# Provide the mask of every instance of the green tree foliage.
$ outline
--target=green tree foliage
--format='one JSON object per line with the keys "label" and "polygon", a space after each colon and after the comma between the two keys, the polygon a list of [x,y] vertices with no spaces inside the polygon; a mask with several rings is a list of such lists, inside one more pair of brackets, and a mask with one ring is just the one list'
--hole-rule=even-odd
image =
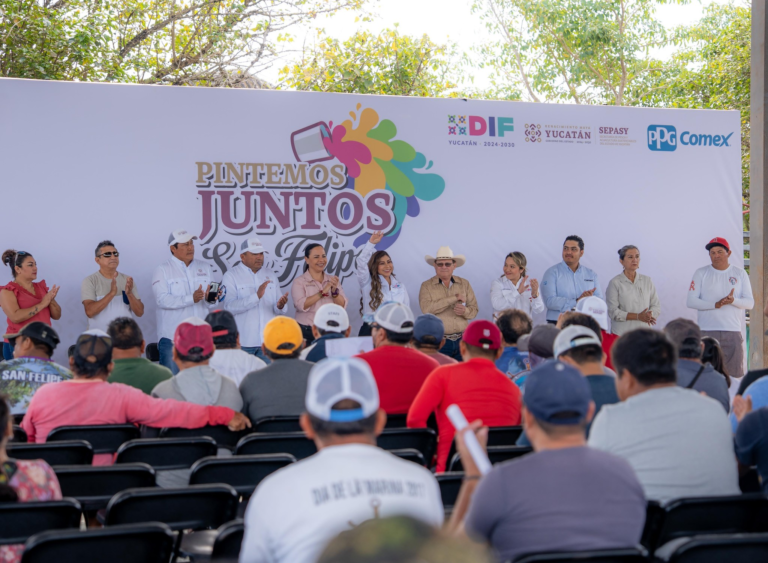
{"label": "green tree foliage", "polygon": [[281,78],[285,86],[299,90],[414,96],[440,96],[456,86],[451,77],[451,65],[448,47],[434,44],[426,35],[419,38],[398,34],[397,29],[387,29],[376,35],[366,32],[358,32],[344,42],[327,37],[305,51],[301,60],[282,69]]}
{"label": "green tree foliage", "polygon": [[359,8],[364,0],[0,0],[0,76],[29,78],[129,82],[157,84],[233,85],[260,86],[256,73],[274,60],[279,42],[293,26],[345,8]]}

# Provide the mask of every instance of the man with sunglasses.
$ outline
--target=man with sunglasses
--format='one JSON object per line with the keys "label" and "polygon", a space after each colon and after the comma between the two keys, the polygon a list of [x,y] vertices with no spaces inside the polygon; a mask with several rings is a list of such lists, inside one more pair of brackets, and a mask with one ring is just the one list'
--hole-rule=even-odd
{"label": "man with sunglasses", "polygon": [[132,277],[117,271],[119,264],[119,253],[112,242],[108,240],[104,240],[97,245],[95,252],[95,260],[99,267],[98,271],[89,276],[82,282],[81,291],[82,301],[88,321],[88,330],[98,329],[106,332],[110,322],[118,317],[141,317],[144,312],[144,305],[140,298]]}
{"label": "man with sunglasses", "polygon": [[443,322],[446,341],[440,352],[457,360],[462,361],[459,345],[463,333],[470,321],[478,315],[478,304],[473,290],[468,280],[453,275],[455,268],[463,266],[466,260],[463,255],[454,255],[452,250],[448,246],[439,247],[436,257],[426,256],[425,261],[435,268],[435,276],[422,283],[419,295],[419,302],[422,313],[435,315]]}

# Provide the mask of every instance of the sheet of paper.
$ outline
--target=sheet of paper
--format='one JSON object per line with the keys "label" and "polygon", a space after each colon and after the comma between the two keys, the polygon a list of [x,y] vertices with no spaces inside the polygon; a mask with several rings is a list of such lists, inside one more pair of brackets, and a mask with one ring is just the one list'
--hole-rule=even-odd
{"label": "sheet of paper", "polygon": [[326,355],[330,358],[348,358],[366,352],[373,350],[373,342],[370,336],[362,337],[339,338],[326,341]]}

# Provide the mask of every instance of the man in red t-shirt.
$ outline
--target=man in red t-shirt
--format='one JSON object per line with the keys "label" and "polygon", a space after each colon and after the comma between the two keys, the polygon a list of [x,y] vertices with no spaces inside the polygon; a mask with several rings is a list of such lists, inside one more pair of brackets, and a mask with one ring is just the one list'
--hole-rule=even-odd
{"label": "man in red t-shirt", "polygon": [[506,426],[519,425],[521,421],[521,391],[506,375],[496,368],[495,362],[502,354],[502,336],[496,325],[486,320],[478,320],[470,323],[463,335],[460,345],[463,362],[455,365],[442,366],[430,374],[408,411],[407,424],[409,428],[426,427],[428,417],[432,412],[436,413],[439,436],[437,455],[437,471],[442,472],[446,470],[447,458],[456,431],[444,412],[451,404],[458,404],[468,420],[482,419],[484,426]]}
{"label": "man in red t-shirt", "polygon": [[372,325],[372,334],[374,349],[358,356],[369,364],[377,384],[380,397],[380,407],[388,414],[402,414],[407,413],[412,402],[429,374],[439,366],[438,362],[418,350],[407,347],[413,335],[414,315],[408,307],[398,302],[391,302],[382,306],[376,311]]}

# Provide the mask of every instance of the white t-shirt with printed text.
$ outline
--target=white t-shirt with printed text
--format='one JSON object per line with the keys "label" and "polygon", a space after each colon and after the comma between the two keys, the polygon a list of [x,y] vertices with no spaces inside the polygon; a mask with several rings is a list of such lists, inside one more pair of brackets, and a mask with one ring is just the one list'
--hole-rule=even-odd
{"label": "white t-shirt with printed text", "polygon": [[401,515],[410,516],[436,527],[443,525],[444,513],[438,482],[428,470],[412,462],[401,459],[378,447],[361,444],[346,444],[324,448],[314,456],[284,468],[266,478],[258,487],[249,503],[245,517],[245,532],[240,557],[240,563],[314,563],[328,543],[341,532],[351,529],[370,519]]}

